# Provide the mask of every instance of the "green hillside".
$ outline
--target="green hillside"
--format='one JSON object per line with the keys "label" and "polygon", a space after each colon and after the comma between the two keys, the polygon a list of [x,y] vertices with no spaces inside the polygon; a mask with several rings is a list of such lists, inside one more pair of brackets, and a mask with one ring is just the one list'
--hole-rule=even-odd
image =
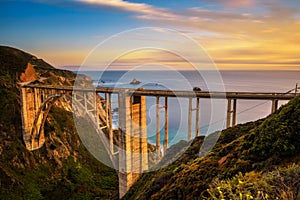
{"label": "green hillside", "polygon": [[71,72],[62,70],[57,70],[42,60],[22,51],[8,47],[0,46],[0,105],[1,109],[0,116],[0,199],[65,199],[118,199],[118,180],[117,173],[113,170],[105,166],[90,155],[81,143],[75,129],[72,114],[64,109],[64,106],[60,104],[52,109],[45,125],[45,135],[46,141],[44,146],[40,149],[30,152],[26,150],[22,137],[20,107],[19,87],[17,83],[21,74],[25,71],[28,61],[34,66],[36,76],[47,76],[46,84],[70,85],[74,82],[75,74]]}
{"label": "green hillside", "polygon": [[300,200],[300,95],[290,101],[287,105],[283,106],[275,113],[265,119],[236,126],[222,131],[220,138],[213,150],[209,155],[203,158],[198,157],[199,149],[203,139],[199,137],[194,140],[192,145],[183,155],[183,156],[171,165],[156,172],[144,174],[139,180],[130,190],[123,199],[233,199],[282,199],[289,200],[293,199]]}

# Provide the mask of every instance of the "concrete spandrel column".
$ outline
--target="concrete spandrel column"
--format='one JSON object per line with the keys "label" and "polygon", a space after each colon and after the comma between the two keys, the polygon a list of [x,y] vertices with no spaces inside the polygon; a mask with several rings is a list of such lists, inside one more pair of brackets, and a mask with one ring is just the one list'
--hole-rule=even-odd
{"label": "concrete spandrel column", "polygon": [[148,150],[147,131],[147,117],[146,102],[146,98],[145,96],[141,96],[141,101],[140,106],[141,112],[141,116],[140,121],[141,119],[140,133],[141,151],[140,149],[141,155],[140,153],[141,159],[141,172],[148,170]]}
{"label": "concrete spandrel column", "polygon": [[188,141],[191,141],[192,139],[192,125],[193,127],[192,120],[192,107],[193,105],[192,98],[189,98],[189,102],[188,113]]}
{"label": "concrete spandrel column", "polygon": [[232,110],[231,106],[232,108],[231,103],[232,99],[228,99],[227,110],[227,117],[226,128],[229,128],[231,123],[231,108]]}

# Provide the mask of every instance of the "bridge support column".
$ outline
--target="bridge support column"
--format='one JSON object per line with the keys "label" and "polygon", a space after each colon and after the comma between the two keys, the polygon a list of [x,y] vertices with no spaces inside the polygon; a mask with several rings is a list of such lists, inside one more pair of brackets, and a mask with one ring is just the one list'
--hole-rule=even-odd
{"label": "bridge support column", "polygon": [[155,161],[159,162],[161,158],[161,146],[160,141],[161,143],[160,132],[160,109],[165,109],[165,113],[164,120],[165,120],[164,127],[164,131],[163,150],[163,155],[165,155],[168,147],[168,130],[169,132],[168,123],[168,97],[165,97],[165,104],[164,106],[160,106],[160,100],[158,95],[156,98],[156,142],[157,160]]}
{"label": "bridge support column", "polygon": [[131,96],[126,89],[119,92],[119,128],[120,126],[119,133],[120,146],[119,157],[119,188],[120,198],[123,197],[132,185],[139,177],[142,172],[148,169],[148,155],[146,123],[146,98],[143,96]]}
{"label": "bridge support column", "polygon": [[164,141],[164,153],[165,155],[168,147],[168,97],[165,97],[165,126]]}
{"label": "bridge support column", "polygon": [[273,98],[272,103],[271,113],[275,113],[273,112],[277,111],[278,107],[278,100],[274,99]]}
{"label": "bridge support column", "polygon": [[201,99],[197,98],[196,103],[196,137],[200,136],[200,100]]}
{"label": "bridge support column", "polygon": [[[227,123],[226,128],[229,128],[231,126],[235,126],[236,124],[236,120],[237,104],[237,99],[233,99],[228,99],[227,115]],[[233,100],[233,106],[232,104],[232,100]]]}
{"label": "bridge support column", "polygon": [[235,126],[236,124],[236,120],[237,106],[237,99],[233,99],[233,107],[232,114],[233,112],[232,121],[232,126]]}
{"label": "bridge support column", "polygon": [[105,107],[106,113],[106,120],[108,128],[109,133],[110,149],[111,152],[114,153],[114,143],[113,138],[112,121],[112,103],[111,94],[106,93],[106,103],[105,105],[106,109]]}
{"label": "bridge support column", "polygon": [[188,115],[188,141],[192,140],[192,110],[193,112],[192,103],[192,98],[189,98],[189,102]]}
{"label": "bridge support column", "polygon": [[156,157],[157,163],[160,159],[160,151],[161,147],[160,146],[160,100],[158,95],[156,98],[156,145],[157,155]]}
{"label": "bridge support column", "polygon": [[200,135],[200,98],[196,98],[196,106],[197,107],[193,108],[193,98],[190,97],[189,99],[188,116],[188,141],[192,140],[193,124],[193,111],[196,111],[195,131],[195,135],[196,137]]}

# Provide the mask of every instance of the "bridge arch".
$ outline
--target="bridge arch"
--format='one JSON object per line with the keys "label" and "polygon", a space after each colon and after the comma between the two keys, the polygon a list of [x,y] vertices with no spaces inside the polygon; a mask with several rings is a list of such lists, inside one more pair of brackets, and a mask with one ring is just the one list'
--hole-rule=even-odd
{"label": "bridge arch", "polygon": [[[85,147],[90,146],[90,138],[85,136],[90,135],[89,131],[94,130],[96,133],[92,140],[97,141],[101,141],[102,145],[101,148],[102,148],[101,152],[106,152],[105,154],[107,158],[114,167],[117,167],[116,156],[112,151],[113,139],[111,141],[110,132],[110,126],[106,125],[108,120],[107,116],[108,110],[103,106],[107,107],[107,100],[101,99],[95,91],[90,89],[78,90],[71,88],[58,89],[54,87],[47,88],[37,87],[25,87],[27,86],[21,88],[21,108],[22,122],[23,140],[27,149],[31,151],[41,148],[45,141],[44,127],[48,114],[57,101],[63,98],[67,104],[71,106],[71,110],[75,122],[75,126],[78,134]],[[86,125],[92,128],[87,132]],[[92,148],[99,150],[99,147],[92,146]],[[108,138],[107,134],[109,131],[109,138]],[[103,129],[109,130],[107,132]]]}
{"label": "bridge arch", "polygon": [[[33,125],[29,133],[30,137],[30,139],[25,141],[26,142],[30,142],[30,144],[26,144],[26,146],[31,146],[33,150],[39,148],[43,145],[45,141],[44,130],[44,126],[49,113],[51,109],[59,99],[67,99],[66,103],[68,100],[72,102],[73,100],[71,95],[67,94],[63,93],[65,94],[54,94],[47,97],[39,107],[35,115],[35,119],[34,120]],[[75,104],[79,104],[79,102],[74,101]]]}
{"label": "bridge arch", "polygon": [[[47,118],[51,109],[55,104],[58,100],[65,99],[67,103],[69,103],[71,107],[73,114],[73,115],[82,116],[88,116],[90,121],[95,121],[98,116],[100,121],[101,119],[103,124],[104,122],[105,124],[103,117],[99,116],[97,112],[95,111],[93,115],[86,113],[84,106],[81,101],[85,98],[81,96],[78,100],[72,96],[72,92],[71,94],[65,93],[59,93],[55,94],[48,95],[46,99],[45,100],[41,94],[42,101],[42,104],[40,105],[36,111],[34,119],[32,126],[27,132],[27,140],[24,140],[27,147],[32,147],[29,149],[33,150],[37,149],[43,146],[44,142],[45,142],[44,127]],[[90,102],[85,99],[85,104],[91,104],[91,102]],[[94,105],[89,105],[92,106]]]}

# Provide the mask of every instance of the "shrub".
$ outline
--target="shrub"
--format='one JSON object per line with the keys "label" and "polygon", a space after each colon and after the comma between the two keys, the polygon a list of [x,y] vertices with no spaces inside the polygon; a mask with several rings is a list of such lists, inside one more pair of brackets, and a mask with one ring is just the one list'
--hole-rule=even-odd
{"label": "shrub", "polygon": [[223,199],[236,199],[240,200],[257,199],[279,199],[286,200],[299,199],[300,195],[300,166],[295,164],[285,168],[279,168],[273,171],[269,172],[264,175],[261,173],[253,171],[245,174],[240,173],[231,179],[226,180],[222,180],[216,179],[209,185],[209,189],[207,190],[209,197],[206,199],[212,199],[216,200]]}

